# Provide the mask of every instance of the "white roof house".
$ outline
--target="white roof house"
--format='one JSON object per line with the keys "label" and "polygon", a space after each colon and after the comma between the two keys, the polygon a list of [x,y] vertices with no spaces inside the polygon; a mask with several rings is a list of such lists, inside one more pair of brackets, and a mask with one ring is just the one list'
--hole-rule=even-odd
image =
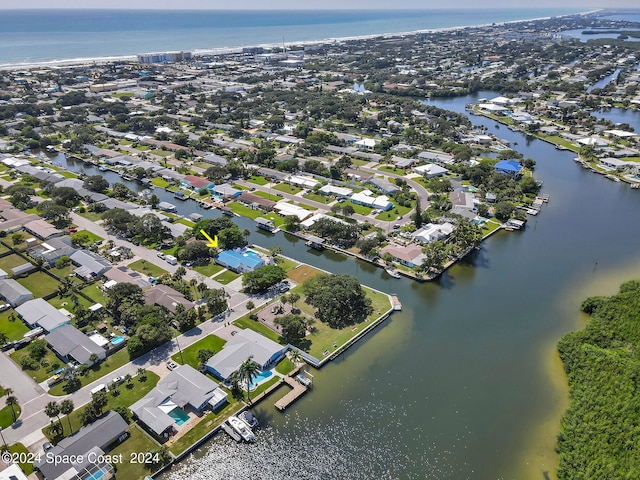
{"label": "white roof house", "polygon": [[441,176],[448,174],[448,170],[445,168],[438,165],[432,164],[427,164],[425,165],[421,165],[413,168],[414,172],[415,172],[428,178],[431,178]]}
{"label": "white roof house", "polygon": [[326,195],[332,195],[343,196],[347,197],[353,193],[352,189],[345,187],[341,187],[334,185],[329,184],[320,188],[318,191]]}
{"label": "white roof house", "polygon": [[393,204],[391,203],[389,199],[386,195],[376,196],[369,190],[363,190],[363,191],[354,193],[349,199],[354,203],[366,206],[377,209],[386,210],[393,208]]}
{"label": "white roof house", "polygon": [[422,243],[429,243],[437,240],[441,240],[445,238],[452,233],[455,227],[451,223],[447,223],[441,224],[428,224],[424,226],[419,230],[414,233],[414,239]]}
{"label": "white roof house", "polygon": [[298,217],[302,221],[309,217],[313,212],[305,209],[297,205],[289,203],[285,200],[284,200],[277,203],[274,208],[279,214],[286,217],[292,215]]}

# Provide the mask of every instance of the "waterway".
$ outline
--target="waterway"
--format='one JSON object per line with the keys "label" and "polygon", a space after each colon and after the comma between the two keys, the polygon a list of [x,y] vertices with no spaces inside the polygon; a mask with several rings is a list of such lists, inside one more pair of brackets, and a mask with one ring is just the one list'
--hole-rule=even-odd
{"label": "waterway", "polygon": [[[438,282],[421,284],[404,279],[390,279],[381,269],[337,255],[310,250],[299,240],[283,234],[271,235],[257,231],[249,220],[237,219],[240,227],[252,230],[250,241],[267,246],[280,245],[285,254],[333,272],[355,274],[363,284],[399,294],[403,307],[371,335],[315,374],[313,391],[283,414],[276,411],[270,398],[254,409],[264,426],[255,445],[236,445],[220,435],[167,474],[164,479],[266,478],[353,479],[385,478],[419,479],[533,479],[554,478],[554,447],[560,415],[566,404],[565,381],[553,348],[561,335],[583,325],[577,309],[586,294],[611,293],[622,280],[640,276],[640,223],[636,222],[640,193],[582,169],[572,159],[573,155],[538,140],[533,140],[483,117],[471,117],[473,124],[482,124],[536,162],[536,178],[544,182],[543,192],[551,197],[540,216],[531,218],[524,232],[501,232],[485,242],[479,252],[448,271]],[[465,105],[483,97],[492,98],[496,92],[480,92],[475,96],[431,100],[431,104],[463,113]],[[200,209],[193,201],[179,202],[168,193],[160,192],[160,198],[175,204],[183,215],[194,211],[215,217],[219,212]],[[83,169],[83,164],[69,164],[73,170]]]}

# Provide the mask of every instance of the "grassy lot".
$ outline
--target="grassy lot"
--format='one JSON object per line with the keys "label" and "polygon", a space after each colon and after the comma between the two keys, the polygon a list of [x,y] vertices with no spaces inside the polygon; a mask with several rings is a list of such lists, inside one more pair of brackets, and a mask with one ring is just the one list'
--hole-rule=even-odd
{"label": "grassy lot", "polygon": [[240,277],[240,274],[234,272],[230,270],[225,270],[227,271],[223,271],[221,274],[214,276],[214,280],[224,285],[225,285]]}
{"label": "grassy lot", "polygon": [[[86,374],[79,377],[82,386],[87,385],[104,376],[107,376],[104,380],[105,385],[109,383],[112,379],[106,375],[126,364],[130,361],[127,348],[123,348],[103,361],[88,369]],[[59,396],[65,395],[68,393],[63,389],[67,382],[62,382],[51,388],[48,393],[52,395]]]}
{"label": "grassy lot", "polygon": [[82,213],[78,211],[77,213],[82,217],[94,222],[101,220],[101,214],[93,212],[86,211]]}
{"label": "grassy lot", "polygon": [[[14,423],[13,416],[11,408],[8,405],[0,409],[0,425],[4,430]],[[20,416],[21,412],[21,407],[18,405],[14,405],[14,409],[17,420]]]}
{"label": "grassy lot", "polygon": [[406,170],[386,165],[382,166],[381,166],[377,169],[379,170],[392,173],[399,175],[403,175],[404,176],[407,172]]}
{"label": "grassy lot", "polygon": [[291,279],[300,284],[312,277],[324,272],[320,270],[308,265],[301,265],[289,271],[287,276]]}
{"label": "grassy lot", "polygon": [[102,241],[105,239],[104,238],[88,230],[79,230],[78,233],[83,233],[87,235],[89,239],[90,243],[92,243],[98,241]]}
{"label": "grassy lot", "polygon": [[[72,311],[73,307],[73,299],[70,295],[62,297],[56,296],[47,301],[57,309],[61,308],[65,308],[69,311]],[[88,308],[94,304],[78,294],[76,297],[79,304],[83,305],[84,307]]]}
{"label": "grassy lot", "polygon": [[106,297],[103,293],[98,287],[98,283],[94,283],[85,287],[80,291],[92,299],[96,303],[106,303]]}
{"label": "grassy lot", "polygon": [[288,272],[296,268],[299,264],[294,261],[284,257],[278,256],[276,260],[277,265],[284,269],[287,273]]}
{"label": "grassy lot", "polygon": [[277,202],[283,199],[284,198],[280,195],[272,194],[267,192],[261,191],[253,191],[254,194],[263,198]]}
{"label": "grassy lot", "polygon": [[327,196],[313,193],[309,193],[303,196],[306,198],[319,203],[328,204],[336,200],[332,197]]}
{"label": "grassy lot", "polygon": [[199,363],[197,356],[199,351],[204,349],[209,350],[214,352],[214,354],[220,352],[227,341],[213,334],[211,334],[182,350],[182,355],[178,352],[171,357],[176,363],[183,364],[190,364],[193,368],[198,369]]}
{"label": "grassy lot", "polygon": [[246,181],[257,185],[265,185],[270,182],[262,176],[258,176],[254,175],[246,179]]}
{"label": "grassy lot", "polygon": [[30,273],[27,277],[20,278],[16,281],[33,293],[34,297],[38,298],[46,296],[55,292],[59,285],[58,281],[45,273],[41,271]]}
{"label": "grassy lot", "polygon": [[569,141],[559,136],[555,136],[539,135],[539,137],[550,142],[554,143],[554,144],[563,146],[567,148],[572,151],[577,152],[580,150],[576,145]]}
{"label": "grassy lot", "polygon": [[295,366],[291,360],[287,357],[284,357],[275,367],[277,372],[283,375],[287,375],[292,371],[294,370]]}
{"label": "grassy lot", "polygon": [[[10,446],[9,451],[13,453],[20,453],[29,454],[29,450],[21,443],[17,443]],[[32,463],[18,463],[19,467],[21,468],[26,475],[30,475],[34,470]]]}
{"label": "grassy lot", "polygon": [[132,144],[132,141],[128,140],[122,138],[118,140],[118,144],[121,145],[127,146]]}
{"label": "grassy lot", "polygon": [[[38,384],[51,376],[53,371],[56,370],[51,366],[55,364],[61,365],[62,363],[55,354],[55,353],[47,348],[45,356],[43,358],[40,362],[39,368],[36,370],[24,370],[24,372],[33,378]],[[28,357],[31,355],[28,346],[9,355],[17,365],[21,368],[21,362],[23,357]]]}
{"label": "grassy lot", "polygon": [[352,164],[358,166],[363,166],[368,164],[372,162],[366,160],[353,158],[352,157],[351,162]]}
{"label": "grassy lot", "polygon": [[197,265],[192,268],[199,273],[207,277],[209,277],[225,269],[223,267],[213,262],[211,262],[206,265]]}
{"label": "grassy lot", "polygon": [[[127,388],[127,384],[122,384],[119,388],[119,395],[114,396],[112,391],[107,393],[108,404],[103,411],[105,412],[120,406],[128,407],[147,394],[157,384],[159,377],[154,372],[147,371],[145,381],[142,381],[138,375],[132,379],[132,388]],[[63,436],[55,439],[51,436],[50,428],[46,427],[42,429],[44,434],[50,441],[59,441],[70,434],[69,427],[69,421],[65,418],[61,418],[61,422],[63,427]],[[69,416],[74,432],[78,430],[82,425],[81,418],[81,413],[88,405],[74,410]]]}
{"label": "grassy lot", "polygon": [[483,237],[491,233],[499,228],[500,228],[500,222],[492,219],[487,222],[483,225],[482,231],[482,235]]}
{"label": "grassy lot", "polygon": [[241,408],[242,403],[230,397],[228,399],[232,402],[215,412],[210,412],[203,416],[199,423],[193,426],[190,431],[181,437],[168,448],[173,454],[178,455],[189,447],[198,440],[218,426],[226,420],[230,416]]}
{"label": "grassy lot", "polygon": [[363,215],[369,215],[373,209],[367,206],[361,205],[354,203],[349,200],[348,200],[339,204],[342,208],[346,206],[347,205],[351,205],[354,209],[355,213]]}
{"label": "grassy lot", "polygon": [[151,182],[152,185],[162,188],[166,188],[170,183],[160,177],[154,177]]}
{"label": "grassy lot", "polygon": [[235,213],[243,217],[254,219],[260,217],[271,219],[276,226],[280,226],[284,223],[284,219],[275,213],[267,213],[259,209],[255,210],[248,207],[241,203],[233,201],[226,205]]}
{"label": "grassy lot", "polygon": [[268,327],[258,321],[251,320],[247,314],[233,322],[233,324],[240,328],[244,329],[248,328],[255,331],[272,340],[283,345],[286,345],[286,343],[282,337],[276,332],[272,330]]}
{"label": "grassy lot", "polygon": [[110,455],[122,455],[123,463],[117,465],[117,478],[126,479],[141,479],[153,472],[145,468],[145,463],[133,463],[129,462],[132,453],[142,453],[159,449],[159,444],[143,431],[136,424],[131,424],[127,430],[130,434],[129,438],[109,452]]}
{"label": "grassy lot", "polygon": [[272,188],[275,190],[281,191],[285,193],[294,194],[299,193],[303,189],[297,186],[284,183],[280,183],[276,185]]}
{"label": "grassy lot", "polygon": [[[162,157],[167,157],[172,155],[174,153],[172,152],[167,150],[157,149],[153,149],[155,150],[150,150],[149,153]],[[159,178],[157,177],[156,177],[154,178]]]}
{"label": "grassy lot", "polygon": [[405,215],[411,211],[413,207],[397,206],[396,207],[386,212],[382,212],[375,217],[376,219],[386,221],[395,221],[400,217]]}
{"label": "grassy lot", "polygon": [[3,254],[9,251],[10,250],[6,245],[2,244],[0,244],[0,254]]}
{"label": "grassy lot", "polygon": [[289,200],[288,203],[295,204],[307,210],[314,211],[318,210],[318,208],[314,206],[307,204],[298,200]]}
{"label": "grassy lot", "polygon": [[18,255],[14,253],[1,258],[0,259],[0,269],[4,270],[5,272],[10,273],[11,269],[29,262]]}
{"label": "grassy lot", "polygon": [[143,259],[131,263],[127,266],[133,270],[144,274],[151,277],[158,277],[168,272],[167,271],[156,265]]}
{"label": "grassy lot", "polygon": [[[28,332],[29,328],[18,317],[12,308],[0,313],[0,331],[7,335],[9,341],[18,340],[23,338],[24,334]],[[11,313],[14,313],[13,321],[10,319]]]}
{"label": "grassy lot", "polygon": [[179,223],[191,228],[195,225],[195,223],[189,220],[184,218],[179,218],[176,223]]}

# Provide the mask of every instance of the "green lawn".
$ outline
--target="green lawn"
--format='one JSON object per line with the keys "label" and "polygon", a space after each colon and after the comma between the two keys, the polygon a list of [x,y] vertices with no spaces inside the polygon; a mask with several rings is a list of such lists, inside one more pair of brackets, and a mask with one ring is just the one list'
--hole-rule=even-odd
{"label": "green lawn", "polygon": [[497,220],[493,220],[493,219],[488,221],[483,225],[482,232],[483,237],[491,233],[499,228],[500,228],[501,223]]}
{"label": "green lawn", "polygon": [[[154,150],[150,150],[149,153],[159,156],[163,157],[167,157],[172,155],[174,153],[168,150],[156,149],[152,149]],[[158,178],[160,177],[156,177],[154,178]]]}
{"label": "green lawn", "polygon": [[235,213],[241,216],[248,218],[254,219],[260,217],[271,219],[276,226],[280,226],[284,223],[284,219],[275,213],[267,213],[263,211],[258,209],[254,210],[241,203],[233,201],[226,205]]}
{"label": "green lawn", "polygon": [[30,273],[27,277],[20,278],[16,281],[33,293],[34,297],[39,298],[44,297],[53,293],[58,289],[59,281],[41,271]]}
{"label": "green lawn", "polygon": [[354,209],[357,214],[365,215],[369,215],[373,209],[367,206],[361,205],[354,203],[349,200],[348,200],[338,204],[342,207],[342,208],[347,205],[351,205]]}
{"label": "green lawn", "polygon": [[80,291],[92,299],[96,303],[105,303],[107,299],[105,294],[98,288],[98,283],[94,283],[85,287]]}
{"label": "green lawn", "polygon": [[[47,348],[46,354],[40,362],[40,367],[36,370],[24,370],[25,373],[33,378],[38,383],[43,381],[52,376],[54,369],[55,371],[54,365],[62,366],[62,362],[55,354],[55,353]],[[13,352],[10,356],[21,369],[21,362],[23,357],[29,357],[30,355],[29,347],[28,346],[20,350]]]}
{"label": "green lawn", "polygon": [[572,151],[577,152],[579,151],[579,148],[573,143],[559,136],[549,136],[540,134],[540,138],[544,139],[556,145],[560,145],[565,147]]}
{"label": "green lawn", "polygon": [[400,216],[404,216],[411,211],[413,207],[397,206],[386,212],[382,212],[375,217],[376,219],[386,221],[393,221],[397,220]]}
{"label": "green lawn", "polygon": [[399,168],[394,167],[387,165],[383,165],[385,166],[381,166],[377,169],[379,170],[396,174],[404,176],[407,172],[406,170]]}
{"label": "green lawn", "polygon": [[0,243],[0,254],[3,254],[9,251],[10,249],[5,245]]}
{"label": "green lawn", "polygon": [[286,345],[286,343],[282,337],[276,332],[270,329],[270,328],[256,320],[251,320],[247,314],[232,323],[240,328],[244,329],[248,328],[255,331],[272,340],[277,343],[284,345]]}
{"label": "green lawn", "polygon": [[[73,311],[73,298],[69,295],[61,297],[56,295],[47,301],[57,309],[64,308],[69,311]],[[87,308],[88,308],[94,304],[80,295],[76,295],[77,300],[79,304]]]}
{"label": "green lawn", "polygon": [[[260,384],[256,389],[251,391],[251,399],[255,398],[268,389],[272,386],[280,381],[280,377],[276,376],[272,376],[274,377],[269,380]],[[248,397],[246,390],[243,389],[242,392],[244,401],[248,403],[249,398]]]}
{"label": "green lawn", "polygon": [[176,223],[179,223],[191,228],[196,225],[195,224],[195,223],[189,220],[184,218],[179,218]]}
{"label": "green lawn", "polygon": [[105,239],[104,238],[88,230],[80,230],[76,233],[83,233],[87,235],[89,239],[89,242],[92,243],[98,241],[102,241]]}
{"label": "green lawn", "polygon": [[278,256],[276,260],[277,265],[284,269],[287,273],[288,272],[296,268],[299,264],[294,261],[284,257]]}
{"label": "green lawn", "polygon": [[153,472],[146,468],[144,463],[130,463],[131,453],[142,453],[159,449],[159,444],[143,431],[136,424],[131,424],[127,430],[130,434],[129,438],[109,452],[110,455],[122,455],[123,463],[117,465],[117,471],[116,478],[121,479],[141,479]]}
{"label": "green lawn", "polygon": [[303,196],[305,198],[319,203],[328,204],[334,201],[335,199],[331,197],[323,195],[313,193],[309,193]]}
{"label": "green lawn", "polygon": [[294,194],[299,193],[303,189],[297,186],[284,183],[280,183],[276,185],[272,188],[275,190],[281,191],[285,193]]}
{"label": "green lawn", "polygon": [[282,200],[283,197],[278,195],[269,193],[270,192],[259,191],[255,191],[251,193],[253,193],[256,195],[269,200],[277,202],[281,200]]}
{"label": "green lawn", "polygon": [[168,272],[167,271],[156,265],[143,259],[131,263],[127,266],[133,270],[144,274],[151,277],[158,277]]}
{"label": "green lawn", "polygon": [[257,185],[261,185],[261,186],[266,184],[270,182],[262,176],[258,176],[254,175],[246,179],[246,181]]}
{"label": "green lawn", "polygon": [[166,188],[170,183],[160,177],[154,177],[151,181],[152,185],[162,188]]}
{"label": "green lawn", "polygon": [[224,285],[225,285],[231,282],[236,279],[241,275],[230,270],[227,270],[216,276],[215,275],[214,280]]}
{"label": "green lawn", "polygon": [[287,375],[292,371],[294,370],[295,366],[291,360],[287,357],[284,357],[275,367],[277,372],[283,375]]}
{"label": "green lawn", "polygon": [[48,269],[49,272],[55,275],[60,279],[71,276],[75,280],[81,283],[81,280],[72,273],[75,268],[78,268],[71,263],[63,268],[58,268],[54,266]]}
{"label": "green lawn", "polygon": [[[95,365],[88,369],[86,374],[79,377],[83,386],[87,385],[104,376],[104,383],[106,384],[110,383],[111,379],[108,374],[126,364],[130,361],[127,348],[123,348],[114,354],[109,356],[106,360]],[[51,388],[48,393],[55,396],[60,396],[68,394],[64,389],[66,382],[62,382]]]}
{"label": "green lawn", "polygon": [[82,216],[82,217],[94,222],[101,220],[101,214],[85,210],[84,214],[78,211],[78,215]]}
{"label": "green lawn", "polygon": [[[7,405],[0,410],[0,427],[4,429],[8,428],[10,426],[14,423],[13,415],[10,406]],[[21,407],[18,405],[14,405],[14,409],[17,420],[20,416],[21,412]]]}
{"label": "green lawn", "polygon": [[171,359],[180,364],[190,364],[193,368],[198,369],[199,363],[197,356],[200,350],[209,350],[214,352],[214,354],[221,351],[226,342],[227,341],[213,334],[211,334],[182,350],[182,354],[179,352],[173,355]]}
{"label": "green lawn", "polygon": [[11,269],[29,262],[22,257],[14,253],[1,258],[0,259],[0,268],[9,274],[10,274]]}
{"label": "green lawn", "polygon": [[313,206],[305,203],[298,200],[288,200],[288,203],[294,204],[298,206],[307,210],[314,211],[318,210],[318,207]]}
{"label": "green lawn", "polygon": [[197,265],[192,268],[199,273],[207,277],[209,277],[215,274],[224,270],[224,267],[213,262],[211,262],[206,265]]}
{"label": "green lawn", "polygon": [[[29,454],[29,450],[21,443],[17,443],[10,446],[9,451],[13,453],[20,453]],[[30,475],[34,470],[32,463],[22,463],[18,462],[18,464],[25,474],[26,475]]]}
{"label": "green lawn", "polygon": [[[139,376],[133,377],[132,382],[133,388],[127,388],[127,384],[122,384],[119,388],[119,395],[115,396],[111,392],[107,392],[108,403],[103,412],[121,406],[128,407],[146,395],[157,383],[159,379],[158,375],[150,371],[147,371],[145,381],[141,381]],[[69,415],[74,432],[78,430],[82,425],[81,418],[81,412],[89,406],[86,405],[75,410]],[[57,442],[70,434],[69,427],[69,421],[65,418],[61,417],[61,421],[63,428],[63,437],[55,439]],[[50,441],[54,441],[49,428],[45,427],[42,431]]]}
{"label": "green lawn", "polygon": [[[23,338],[24,334],[28,332],[29,328],[22,322],[12,308],[0,313],[0,331],[6,334],[8,338],[8,341],[18,340]],[[14,315],[13,320],[9,319],[12,312]]]}
{"label": "green lawn", "polygon": [[188,433],[178,439],[169,449],[174,455],[178,455],[185,450],[202,437],[225,421],[230,416],[238,411],[241,407],[242,403],[234,399],[229,394],[229,401],[232,402],[215,412],[210,412],[203,416],[199,423],[193,426]]}

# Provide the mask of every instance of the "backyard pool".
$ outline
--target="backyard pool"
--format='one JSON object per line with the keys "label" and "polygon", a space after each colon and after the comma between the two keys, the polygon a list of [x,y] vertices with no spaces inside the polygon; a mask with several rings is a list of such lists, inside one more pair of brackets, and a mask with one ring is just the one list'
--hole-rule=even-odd
{"label": "backyard pool", "polygon": [[168,412],[169,416],[174,419],[176,425],[180,426],[184,424],[189,418],[189,415],[180,408],[178,407]]}
{"label": "backyard pool", "polygon": [[123,336],[117,336],[111,340],[112,345],[116,346],[117,345],[125,341],[125,337]]}
{"label": "backyard pool", "polygon": [[255,389],[258,385],[266,380],[273,375],[271,371],[263,371],[265,372],[260,372],[253,380],[250,384],[249,387],[250,390],[255,390]]}

